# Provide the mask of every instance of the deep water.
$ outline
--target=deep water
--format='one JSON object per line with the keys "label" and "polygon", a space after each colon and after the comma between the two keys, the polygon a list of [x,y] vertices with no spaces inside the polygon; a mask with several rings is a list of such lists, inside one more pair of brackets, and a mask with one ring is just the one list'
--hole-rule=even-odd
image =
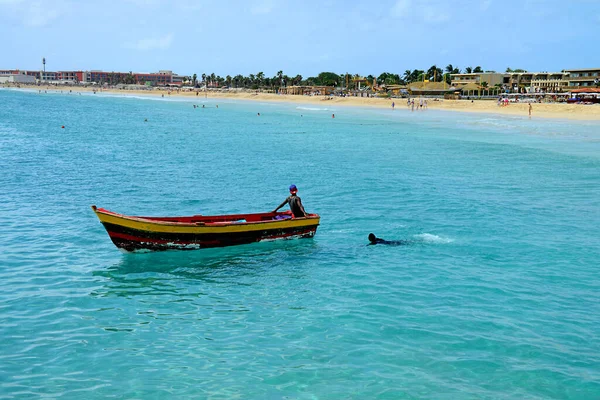
{"label": "deep water", "polygon": [[[0,90],[0,398],[53,398],[370,399],[428,398],[449,399],[600,399],[600,131],[598,123],[428,111],[389,110],[200,99],[183,100],[31,91]],[[321,214],[321,224],[314,239],[292,240],[187,252],[123,254],[116,249],[90,208],[92,204],[125,214],[162,216],[272,211],[287,195],[287,186],[296,184],[307,211]],[[370,231],[385,239],[409,241],[405,246],[367,246]]]}

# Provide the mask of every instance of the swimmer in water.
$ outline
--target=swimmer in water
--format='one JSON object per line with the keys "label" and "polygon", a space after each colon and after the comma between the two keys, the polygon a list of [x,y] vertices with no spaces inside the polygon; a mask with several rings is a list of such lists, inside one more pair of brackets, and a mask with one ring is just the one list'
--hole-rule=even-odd
{"label": "swimmer in water", "polygon": [[370,233],[368,237],[370,243],[367,245],[373,245],[380,244],[396,246],[406,245],[410,243],[409,242],[405,240],[388,241],[381,238],[377,238],[373,233]]}

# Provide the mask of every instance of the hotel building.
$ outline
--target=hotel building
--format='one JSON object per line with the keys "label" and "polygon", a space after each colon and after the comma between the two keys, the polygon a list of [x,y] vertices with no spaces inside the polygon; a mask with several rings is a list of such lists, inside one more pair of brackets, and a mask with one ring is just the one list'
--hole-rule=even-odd
{"label": "hotel building", "polygon": [[499,84],[506,90],[513,92],[543,92],[550,93],[568,90],[570,73],[568,72],[517,72],[503,73],[479,73],[457,74],[451,74],[451,84],[458,88],[469,83],[474,83],[481,86],[486,81],[489,88]]}
{"label": "hotel building", "polygon": [[154,86],[162,86],[171,85],[182,86],[185,77],[175,74],[169,70],[162,70],[156,73],[130,72],[111,72],[95,70],[89,71],[43,71],[21,70],[15,69],[13,70],[0,70],[0,76],[16,75],[29,76],[39,83],[79,83],[116,84],[124,81],[128,78],[138,84],[144,84]]}
{"label": "hotel building", "polygon": [[503,73],[482,72],[484,73],[473,73],[451,74],[451,85],[457,87],[470,83],[474,83],[478,85],[482,85],[485,81],[488,87],[492,87],[498,84],[503,85],[508,83],[507,79],[508,75]]}
{"label": "hotel building", "polygon": [[600,81],[600,67],[595,69],[577,69],[565,70],[569,75],[567,80],[569,89],[576,87],[595,87]]}

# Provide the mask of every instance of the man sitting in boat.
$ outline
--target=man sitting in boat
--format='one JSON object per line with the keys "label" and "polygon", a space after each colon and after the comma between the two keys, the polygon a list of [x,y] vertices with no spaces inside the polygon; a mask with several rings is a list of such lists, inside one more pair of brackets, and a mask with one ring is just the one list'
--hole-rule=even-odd
{"label": "man sitting in boat", "polygon": [[275,210],[273,210],[274,213],[287,204],[288,204],[292,213],[295,218],[308,217],[308,215],[305,211],[303,206],[301,202],[301,198],[297,194],[298,189],[297,189],[296,185],[290,185],[289,190],[291,195],[284,200]]}

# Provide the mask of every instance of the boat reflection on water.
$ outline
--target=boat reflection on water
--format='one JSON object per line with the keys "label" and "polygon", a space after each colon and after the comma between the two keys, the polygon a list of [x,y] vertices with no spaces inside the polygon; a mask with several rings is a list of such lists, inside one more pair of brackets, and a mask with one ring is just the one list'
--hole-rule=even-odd
{"label": "boat reflection on water", "polygon": [[105,278],[104,285],[93,292],[93,296],[103,297],[110,296],[165,295],[175,295],[180,291],[189,296],[188,289],[192,286],[199,290],[206,284],[222,284],[249,285],[284,274],[289,279],[297,278],[304,274],[306,264],[300,265],[298,261],[313,256],[320,248],[313,240],[290,240],[288,241],[266,242],[234,247],[209,249],[199,252],[166,251],[137,254],[123,254],[120,261],[101,271],[94,272],[93,276]]}

